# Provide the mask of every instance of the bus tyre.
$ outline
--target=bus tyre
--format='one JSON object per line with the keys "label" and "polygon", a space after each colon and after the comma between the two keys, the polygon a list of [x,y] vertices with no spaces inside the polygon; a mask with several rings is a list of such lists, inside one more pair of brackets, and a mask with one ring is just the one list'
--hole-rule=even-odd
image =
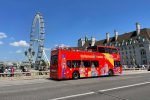
{"label": "bus tyre", "polygon": [[80,77],[80,75],[78,71],[74,71],[72,75],[72,78],[75,79],[79,79]]}
{"label": "bus tyre", "polygon": [[109,70],[108,73],[109,76],[113,76],[114,75],[113,70]]}

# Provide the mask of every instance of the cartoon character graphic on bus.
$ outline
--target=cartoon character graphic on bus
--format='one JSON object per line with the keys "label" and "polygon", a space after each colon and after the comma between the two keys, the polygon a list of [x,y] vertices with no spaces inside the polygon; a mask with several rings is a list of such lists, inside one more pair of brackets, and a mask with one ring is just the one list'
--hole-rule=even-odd
{"label": "cartoon character graphic on bus", "polygon": [[114,71],[115,74],[121,74],[121,69],[119,67],[115,67],[113,71]]}
{"label": "cartoon character graphic on bus", "polygon": [[108,69],[109,71],[108,65],[109,64],[105,63],[103,68],[102,69],[102,75],[108,75]]}
{"label": "cartoon character graphic on bus", "polygon": [[91,68],[91,76],[97,76],[98,73],[95,67],[94,63],[92,63]]}
{"label": "cartoon character graphic on bus", "polygon": [[62,54],[62,65],[61,63],[62,67],[62,78],[66,78],[66,55],[64,54]]}
{"label": "cartoon character graphic on bus", "polygon": [[80,67],[80,77],[85,77],[85,67],[83,62],[81,62]]}

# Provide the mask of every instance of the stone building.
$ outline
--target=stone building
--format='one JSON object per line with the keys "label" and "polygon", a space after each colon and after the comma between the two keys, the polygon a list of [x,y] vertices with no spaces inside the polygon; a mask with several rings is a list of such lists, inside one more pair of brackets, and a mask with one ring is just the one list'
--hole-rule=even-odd
{"label": "stone building", "polygon": [[95,38],[91,37],[91,39],[87,39],[87,37],[86,37],[83,39],[79,39],[78,42],[78,47],[86,49],[87,47],[97,45],[114,46],[115,46],[119,49],[121,57],[121,61],[123,65],[146,65],[150,64],[150,29],[146,28],[141,29],[139,23],[136,23],[136,30],[131,32],[126,33],[119,35],[117,31],[115,29],[114,33],[114,37],[110,37],[110,34],[108,33],[106,33],[106,39],[101,40],[97,41],[96,40]]}

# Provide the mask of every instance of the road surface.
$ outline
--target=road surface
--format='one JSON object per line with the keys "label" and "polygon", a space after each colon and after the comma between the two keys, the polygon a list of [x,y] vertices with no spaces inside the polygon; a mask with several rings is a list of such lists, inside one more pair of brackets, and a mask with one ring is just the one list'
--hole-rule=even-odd
{"label": "road surface", "polygon": [[142,73],[138,74],[123,75],[111,77],[105,77],[87,78],[76,80],[68,80],[58,81],[47,79],[30,80],[14,81],[0,81],[0,100],[150,100],[150,73]]}

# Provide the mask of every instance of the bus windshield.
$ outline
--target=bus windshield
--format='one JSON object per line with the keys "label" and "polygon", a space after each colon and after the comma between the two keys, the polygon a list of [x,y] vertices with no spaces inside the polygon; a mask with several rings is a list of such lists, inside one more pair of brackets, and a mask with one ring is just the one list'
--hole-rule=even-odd
{"label": "bus windshield", "polygon": [[121,65],[120,61],[114,61],[114,66],[116,67],[120,67]]}
{"label": "bus windshield", "polygon": [[113,54],[117,54],[118,53],[117,49],[112,48],[114,49],[111,50]]}

